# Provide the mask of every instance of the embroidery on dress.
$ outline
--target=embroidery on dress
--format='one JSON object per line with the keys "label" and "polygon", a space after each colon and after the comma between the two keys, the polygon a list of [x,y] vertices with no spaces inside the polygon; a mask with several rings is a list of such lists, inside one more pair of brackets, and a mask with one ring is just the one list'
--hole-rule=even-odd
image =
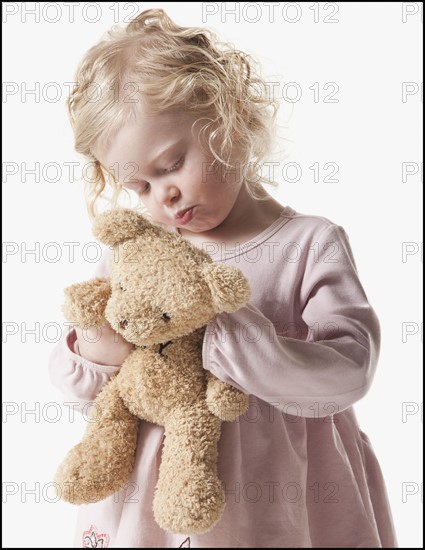
{"label": "embroidery on dress", "polygon": [[179,547],[180,548],[190,548],[190,539],[188,536]]}
{"label": "embroidery on dress", "polygon": [[96,526],[91,525],[89,530],[83,532],[83,548],[104,548],[108,547],[109,541],[109,535],[105,533],[98,533]]}

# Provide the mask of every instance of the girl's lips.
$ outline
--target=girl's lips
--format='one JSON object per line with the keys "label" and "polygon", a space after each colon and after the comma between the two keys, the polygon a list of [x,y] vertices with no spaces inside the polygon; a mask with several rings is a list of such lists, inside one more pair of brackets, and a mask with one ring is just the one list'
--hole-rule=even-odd
{"label": "girl's lips", "polygon": [[187,224],[192,218],[193,216],[193,211],[195,207],[192,207],[187,210],[184,213],[181,217],[176,217],[176,220],[178,224],[183,225]]}

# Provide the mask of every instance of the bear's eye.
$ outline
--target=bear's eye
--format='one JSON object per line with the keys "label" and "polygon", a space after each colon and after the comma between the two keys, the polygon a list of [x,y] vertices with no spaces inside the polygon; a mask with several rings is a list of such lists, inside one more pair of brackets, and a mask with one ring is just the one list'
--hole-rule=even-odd
{"label": "bear's eye", "polygon": [[121,291],[125,291],[125,288],[121,285],[123,284],[119,284],[119,287]]}
{"label": "bear's eye", "polygon": [[167,313],[163,313],[162,315],[162,319],[168,322],[168,321],[172,320],[171,319]]}

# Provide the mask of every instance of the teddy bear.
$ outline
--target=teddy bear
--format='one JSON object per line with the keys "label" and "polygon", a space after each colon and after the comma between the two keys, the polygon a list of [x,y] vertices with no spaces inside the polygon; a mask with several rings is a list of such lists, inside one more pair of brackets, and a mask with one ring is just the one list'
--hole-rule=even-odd
{"label": "teddy bear", "polygon": [[154,518],[160,527],[173,533],[191,534],[208,532],[218,521],[224,511],[225,495],[217,472],[218,445],[222,421],[234,421],[248,409],[248,396],[219,379],[202,367],[202,346],[206,326],[217,314],[236,311],[248,301],[250,296],[249,283],[239,269],[212,261],[209,255],[176,233],[151,222],[144,216],[132,209],[120,208],[98,215],[93,226],[93,234],[99,241],[112,248],[109,277],[100,277],[65,288],[64,314],[67,319],[81,327],[102,327],[107,323],[135,347],[118,372],[106,385],[93,402],[92,413],[82,440],[70,450],[58,468],[55,478],[62,500],[76,504],[97,502],[120,490],[128,480],[134,467],[138,427],[141,419],[165,427],[159,475],[153,502]]}

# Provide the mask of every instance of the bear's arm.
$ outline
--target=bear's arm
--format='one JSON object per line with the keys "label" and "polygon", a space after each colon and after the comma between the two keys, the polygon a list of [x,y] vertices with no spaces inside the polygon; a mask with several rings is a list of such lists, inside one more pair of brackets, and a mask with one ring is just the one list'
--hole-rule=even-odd
{"label": "bear's arm", "polygon": [[207,387],[206,394],[207,406],[212,413],[223,421],[233,421],[248,409],[248,397],[239,390],[217,378],[211,372],[207,371]]}

